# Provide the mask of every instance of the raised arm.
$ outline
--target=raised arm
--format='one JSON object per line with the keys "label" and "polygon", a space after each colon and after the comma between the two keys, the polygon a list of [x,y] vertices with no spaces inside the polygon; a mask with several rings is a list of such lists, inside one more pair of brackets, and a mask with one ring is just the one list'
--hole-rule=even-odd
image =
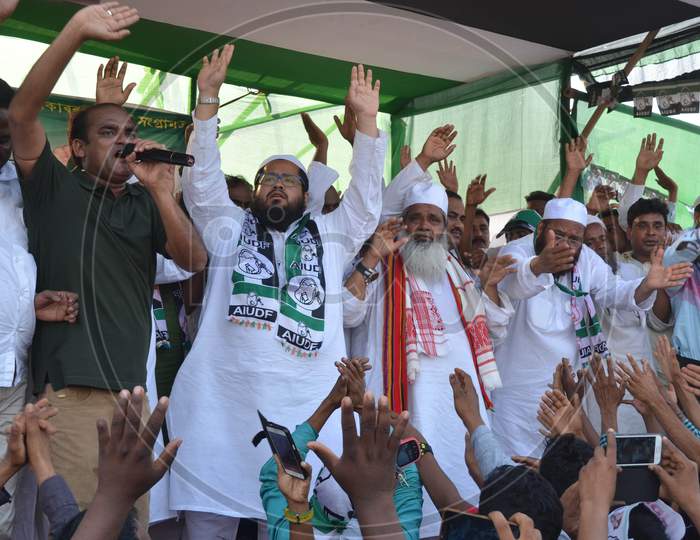
{"label": "raised arm", "polygon": [[648,135],[642,139],[640,150],[637,157],[631,185],[628,186],[620,201],[619,214],[618,220],[621,227],[625,230],[628,228],[627,215],[629,208],[638,200],[643,196],[646,180],[650,171],[658,167],[663,155],[663,150],[664,140],[662,137],[657,144],[656,133]]}
{"label": "raised arm", "polygon": [[364,241],[377,226],[381,212],[382,179],[386,149],[386,135],[378,130],[376,118],[378,113],[380,84],[379,79],[373,83],[372,70],[365,71],[363,65],[352,67],[347,102],[355,113],[357,125],[353,145],[353,157],[350,167],[351,181],[338,208],[334,211],[319,218],[325,222],[329,231],[346,235],[345,246],[350,257],[355,255]]}
{"label": "raised arm", "polygon": [[[205,56],[197,80],[199,93],[197,105],[193,115],[194,130],[189,142],[188,150],[195,158],[195,166],[183,169],[182,179],[183,199],[195,225],[209,251],[214,253],[220,240],[219,231],[226,227],[234,231],[239,230],[244,211],[230,200],[223,171],[221,169],[221,157],[217,142],[217,114],[219,103],[218,93],[225,79],[228,66],[234,51],[233,45],[227,45],[213,52],[210,59]],[[208,227],[214,220],[219,220],[220,227]]]}
{"label": "raised arm", "polygon": [[130,34],[127,28],[139,20],[136,9],[121,5],[117,2],[108,2],[102,4],[85,7],[76,13],[31,69],[12,101],[9,110],[9,120],[14,152],[15,161],[22,175],[28,177],[31,173],[46,143],[45,132],[39,120],[39,114],[43,105],[71,58],[84,42],[91,39],[106,41],[120,40]]}
{"label": "raised arm", "polygon": [[[427,170],[431,165],[449,156],[456,146],[452,142],[457,135],[453,125],[447,124],[433,130],[426,140],[419,155],[413,160],[408,159],[408,162],[387,186],[383,195],[382,221],[390,217],[401,215],[403,208],[403,204],[406,193],[410,190],[413,185],[419,182],[429,182],[433,180]],[[406,153],[402,150],[403,160],[410,156],[410,150]]]}
{"label": "raised arm", "polygon": [[473,223],[477,209],[497,188],[491,188],[487,190],[485,184],[487,175],[483,174],[474,178],[468,187],[465,199],[465,215],[463,229],[463,233],[461,237],[459,249],[461,255],[472,252]]}
{"label": "raised arm", "polygon": [[560,198],[571,198],[581,173],[592,161],[593,155],[591,154],[586,157],[587,140],[582,137],[578,137],[565,144],[565,149],[566,171],[562,179],[557,195]]}

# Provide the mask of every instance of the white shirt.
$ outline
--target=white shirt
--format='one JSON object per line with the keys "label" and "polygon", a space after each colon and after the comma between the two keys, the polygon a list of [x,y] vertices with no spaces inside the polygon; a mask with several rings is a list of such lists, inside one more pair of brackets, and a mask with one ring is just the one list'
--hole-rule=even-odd
{"label": "white shirt", "polygon": [[[543,441],[536,416],[540,397],[548,388],[557,364],[565,357],[569,359],[575,369],[579,369],[578,351],[571,314],[571,297],[556,288],[552,274],[534,275],[530,267],[531,261],[535,256],[532,234],[503,246],[500,256],[511,255],[516,261],[517,272],[506,277],[499,285],[499,290],[509,298],[513,311],[506,332],[502,332],[495,348],[495,355],[504,387],[493,391],[494,412],[492,416],[493,430],[508,455],[541,455]],[[591,293],[598,310],[606,308],[650,310],[656,295],[652,294],[642,305],[636,306],[634,293],[641,280],[624,281],[613,275],[609,266],[587,246],[583,246],[577,264],[580,272],[583,290]],[[491,326],[493,305],[486,302],[487,317]],[[571,279],[569,275],[562,279],[563,284],[571,287]]]}
{"label": "white shirt", "polygon": [[[168,421],[171,437],[182,437],[183,442],[170,478],[170,508],[176,510],[194,510],[236,517],[265,518],[258,492],[260,467],[270,458],[269,445],[252,446],[250,440],[260,429],[257,408],[272,421],[293,428],[308,418],[328,393],[339,375],[333,364],[345,355],[341,296],[343,268],[377,226],[381,209],[381,181],[386,149],[386,133],[375,139],[360,132],[356,133],[350,170],[352,179],[340,205],[334,212],[315,218],[324,247],[323,264],[326,288],[324,342],[317,358],[305,359],[290,356],[271,332],[236,326],[227,320],[234,255],[245,213],[229,200],[216,141],[216,121],[215,117],[207,121],[194,120],[195,128],[188,151],[196,156],[196,165],[183,175],[183,195],[190,214],[209,252],[210,264],[198,334],[192,348],[179,371],[172,390]],[[340,446],[340,426],[337,418],[330,418],[320,437],[338,451]],[[273,244],[283,244],[287,234],[274,235]]]}
{"label": "white shirt", "polygon": [[33,258],[27,250],[27,233],[23,220],[23,204],[19,182],[14,164],[7,162],[0,170],[0,259],[0,387],[12,387],[26,381],[28,350],[32,341],[35,325],[34,299],[36,284],[36,266]]}
{"label": "white shirt", "polygon": [[[454,483],[464,499],[476,505],[480,490],[468,474],[464,459],[464,437],[466,429],[454,409],[453,395],[448,376],[458,367],[470,375],[474,384],[478,385],[478,378],[469,342],[462,325],[446,272],[437,283],[429,285],[436,306],[446,327],[446,335],[448,339],[448,352],[443,356],[435,358],[419,353],[420,369],[414,384],[409,384],[408,401],[412,424],[417,428],[430,444],[441,467]],[[384,382],[382,364],[383,353],[384,307],[385,290],[383,276],[371,283],[368,288],[365,303],[356,299],[354,303],[346,303],[346,308],[354,310],[352,318],[356,319],[363,308],[366,314],[361,339],[353,339],[353,355],[369,357],[373,366],[366,376],[368,389],[376,395],[384,395]],[[440,516],[427,493],[424,498],[421,538],[439,536]],[[481,416],[488,425],[489,417],[478,387]]]}

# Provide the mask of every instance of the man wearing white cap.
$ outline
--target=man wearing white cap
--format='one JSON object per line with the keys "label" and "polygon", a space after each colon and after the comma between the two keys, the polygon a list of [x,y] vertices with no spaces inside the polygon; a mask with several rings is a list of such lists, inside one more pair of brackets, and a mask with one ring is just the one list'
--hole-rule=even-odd
{"label": "man wearing white cap", "polygon": [[[198,335],[174,382],[168,420],[170,436],[184,439],[177,466],[170,477],[170,508],[184,513],[189,538],[235,538],[239,518],[264,518],[259,492],[257,472],[270,455],[265,445],[255,448],[249,443],[260,428],[256,408],[276,422],[290,427],[312,412],[336,376],[335,363],[345,356],[341,297],[343,270],[379,222],[386,137],[375,125],[379,102],[379,81],[372,85],[372,73],[353,66],[347,100],[357,116],[350,184],[339,207],[332,213],[312,217],[307,208],[309,184],[304,166],[292,155],[273,156],[262,163],[255,177],[254,196],[249,211],[236,207],[228,198],[216,140],[218,96],[233,51],[231,45],[205,63],[198,77],[199,101],[193,116],[194,131],[189,148],[197,163],[183,179],[184,200],[209,252],[210,267]],[[339,423],[331,422],[319,437],[337,448],[340,438]]]}
{"label": "man wearing white cap", "polygon": [[[394,410],[410,410],[412,422],[428,441],[448,477],[454,481],[465,500],[472,500],[480,491],[465,471],[463,439],[464,427],[454,411],[449,375],[457,368],[464,369],[480,389],[479,406],[483,418],[490,403],[486,391],[499,386],[500,381],[486,324],[482,300],[474,282],[448,250],[447,215],[448,201],[444,188],[431,182],[421,182],[412,186],[404,198],[403,227],[399,224],[375,254],[374,262],[382,275],[365,289],[353,289],[366,313],[368,327],[367,356],[374,360],[375,367],[367,374],[368,388],[377,394],[387,395]],[[425,497],[422,537],[438,535],[440,517],[429,498]],[[394,238],[402,227],[407,234]]]}
{"label": "man wearing white cap", "polygon": [[610,268],[589,248],[583,244],[584,230],[589,220],[585,205],[571,199],[561,198],[547,202],[543,219],[535,236],[528,236],[510,243],[501,250],[501,256],[510,255],[516,260],[517,273],[507,275],[499,285],[499,290],[508,297],[503,309],[511,311],[511,318],[506,337],[496,345],[496,356],[504,387],[494,390],[492,395],[494,402],[493,428],[504,448],[513,455],[539,455],[542,450],[542,437],[538,435],[537,409],[540,396],[546,391],[556,367],[563,357],[570,358],[576,370],[586,364],[594,352],[607,354],[607,345],[596,314],[596,308],[651,309],[657,289],[668,287],[687,277],[688,270],[684,265],[665,269],[660,258],[656,257],[647,276],[633,281],[623,281],[615,277]]}

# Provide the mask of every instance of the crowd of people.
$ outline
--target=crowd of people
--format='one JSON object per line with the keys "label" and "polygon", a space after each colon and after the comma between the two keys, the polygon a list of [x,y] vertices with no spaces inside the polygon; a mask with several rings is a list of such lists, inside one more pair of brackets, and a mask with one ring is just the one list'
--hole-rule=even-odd
{"label": "crowd of people", "polygon": [[[700,339],[700,199],[694,210],[695,226],[684,231],[674,223],[678,186],[661,168],[665,141],[652,134],[642,140],[631,181],[622,195],[600,184],[585,205],[571,198],[582,172],[591,162],[583,137],[565,144],[566,166],[557,194],[533,191],[501,231],[493,231],[483,205],[498,184],[479,174],[462,196],[456,166],[448,159],[460,140],[455,125],[436,126],[414,158],[402,147],[400,173],[384,181],[387,135],[377,128],[381,83],[360,64],[351,70],[343,117],[334,117],[338,131],[352,148],[350,180],[342,194],[333,187],[340,174],[328,165],[328,137],[305,113],[298,132],[316,148],[308,167],[291,154],[272,155],[261,163],[250,184],[240,171],[223,171],[218,140],[219,93],[235,53],[231,44],[204,57],[197,79],[197,104],[184,136],[195,165],[181,168],[136,156],[161,144],[142,139],[125,105],[134,86],[119,58],[110,58],[97,74],[95,104],[70,116],[67,147],[51,148],[38,114],[69,61],[86,40],[117,41],[128,35],[139,14],[131,7],[107,1],[77,11],[15,90],[0,79],[0,273],[3,295],[0,324],[0,539],[168,539],[433,538],[447,531],[448,516],[484,516],[492,535],[466,538],[620,540],[697,538],[700,525]],[[650,500],[620,501],[619,434],[660,434],[660,460],[637,467],[661,485]],[[290,431],[303,469],[296,475],[259,439],[261,414]],[[652,170],[668,198],[644,198],[644,187]],[[417,452],[406,466],[397,466],[397,453],[409,442]],[[11,15],[19,0],[0,0],[0,22]]]}

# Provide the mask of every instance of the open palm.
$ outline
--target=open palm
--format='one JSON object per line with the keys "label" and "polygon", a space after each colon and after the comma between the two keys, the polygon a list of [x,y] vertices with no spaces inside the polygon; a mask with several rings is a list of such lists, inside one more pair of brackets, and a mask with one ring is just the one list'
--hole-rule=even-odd
{"label": "open palm", "polygon": [[682,286],[688,278],[692,276],[693,271],[693,267],[692,263],[680,263],[672,265],[668,267],[664,267],[663,262],[664,249],[660,247],[652,253],[650,260],[651,264],[646,279],[647,285],[654,290]]}
{"label": "open palm", "polygon": [[119,57],[116,56],[109,59],[105,66],[100,65],[98,69],[96,87],[96,103],[113,103],[121,106],[126,103],[131,93],[136,86],[136,83],[131,83],[124,88],[124,81],[128,65],[125,61],[119,69]]}
{"label": "open palm", "polygon": [[347,104],[350,106],[357,116],[376,116],[379,108],[379,101],[380,81],[376,80],[373,86],[372,81],[372,70],[368,69],[366,73],[362,64],[352,68],[349,88],[347,98]]}
{"label": "open palm", "polygon": [[210,60],[206,55],[203,59],[201,68],[197,78],[197,83],[200,93],[205,94],[210,92],[214,95],[218,94],[219,89],[225,80],[228,67],[234,51],[234,45],[228,44],[223,47],[220,53],[218,49],[213,52]]}
{"label": "open palm", "polygon": [[664,138],[660,139],[657,146],[656,138],[656,134],[654,133],[642,139],[640,150],[636,161],[636,165],[638,169],[649,171],[658,166],[663,156],[663,152]]}
{"label": "open palm", "polygon": [[73,16],[70,24],[75,27],[83,40],[91,39],[105,41],[114,41],[122,39],[130,34],[128,28],[140,19],[137,10],[128,6],[123,6],[116,2],[108,2],[101,4],[93,5],[82,9]]}

